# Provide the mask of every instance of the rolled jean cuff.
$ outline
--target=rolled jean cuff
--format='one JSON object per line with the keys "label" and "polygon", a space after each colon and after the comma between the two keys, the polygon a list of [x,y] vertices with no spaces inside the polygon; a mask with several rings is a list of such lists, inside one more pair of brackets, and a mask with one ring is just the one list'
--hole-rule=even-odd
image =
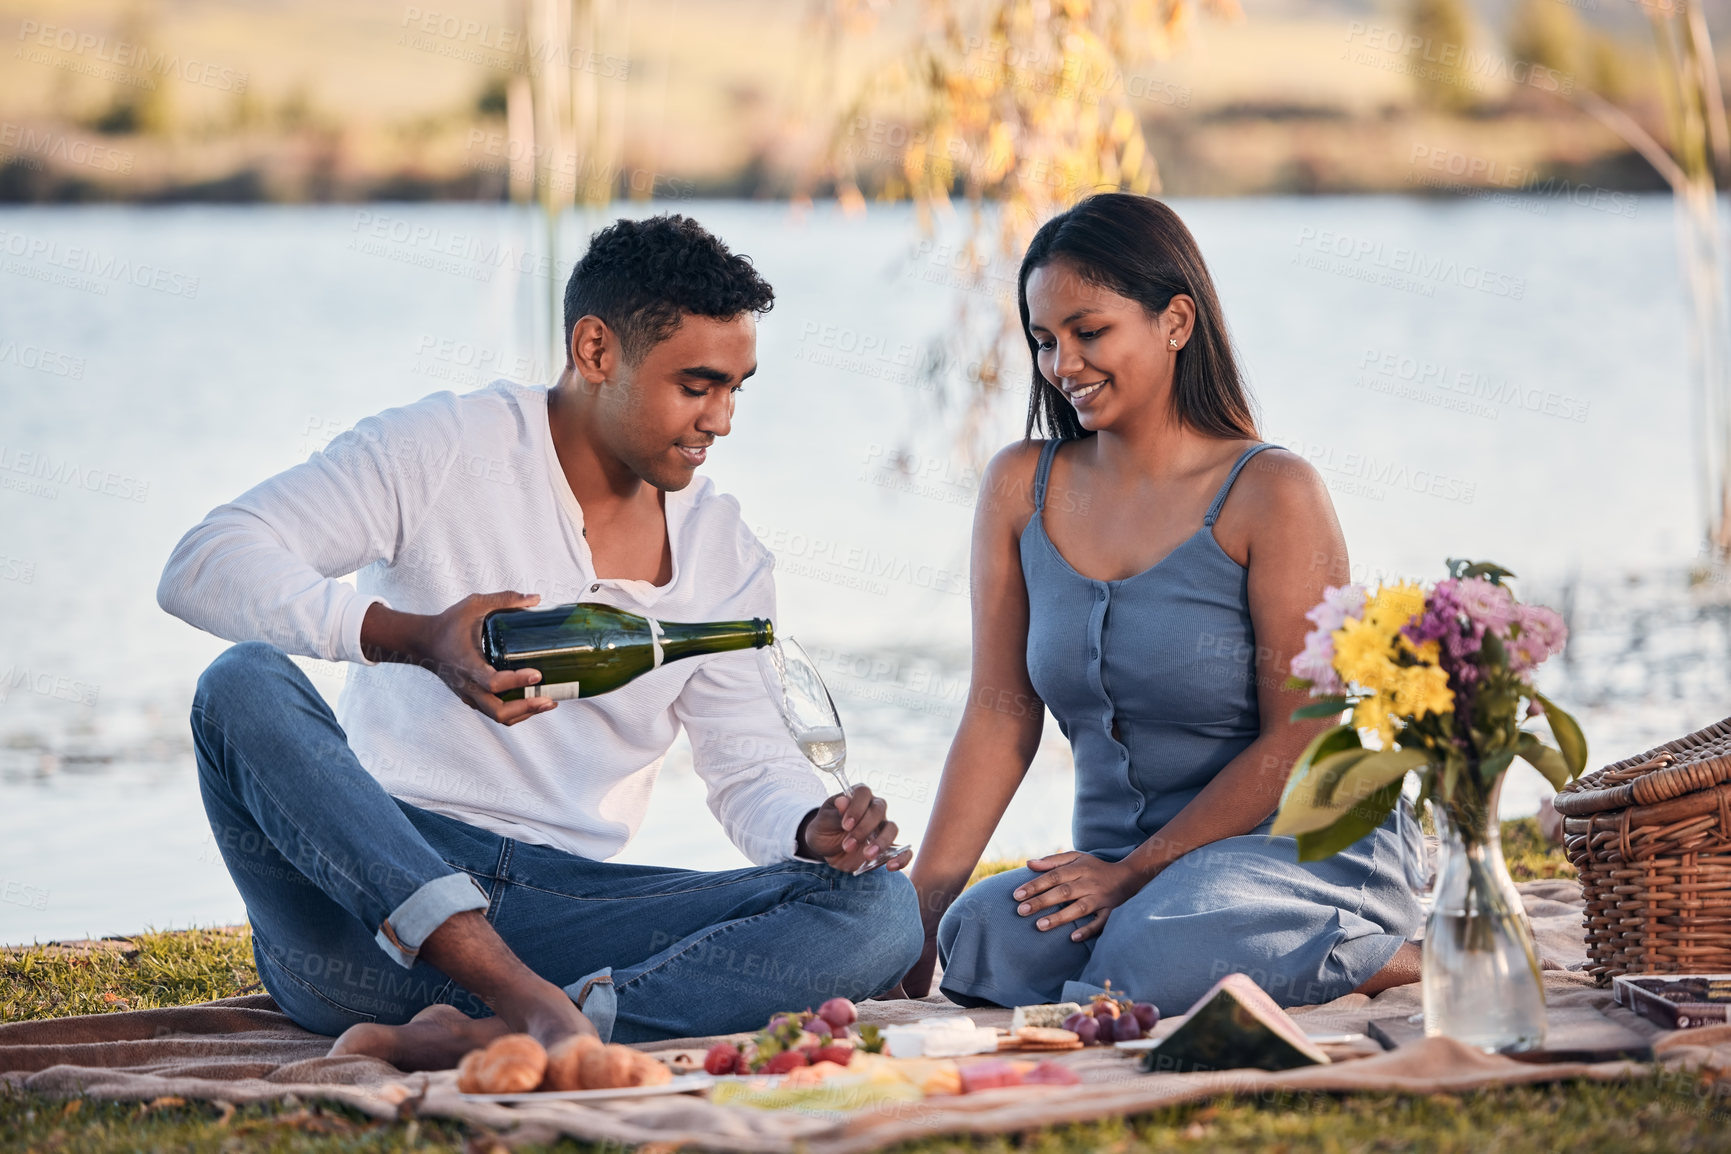
{"label": "rolled jean cuff", "polygon": [[595,1028],[602,1043],[610,1042],[617,1018],[617,991],[612,981],[611,967],[604,967],[562,988]]}
{"label": "rolled jean cuff", "polygon": [[425,883],[389,914],[375,936],[377,944],[394,961],[404,968],[413,967],[424,942],[439,926],[456,913],[487,908],[490,900],[469,874],[453,873]]}

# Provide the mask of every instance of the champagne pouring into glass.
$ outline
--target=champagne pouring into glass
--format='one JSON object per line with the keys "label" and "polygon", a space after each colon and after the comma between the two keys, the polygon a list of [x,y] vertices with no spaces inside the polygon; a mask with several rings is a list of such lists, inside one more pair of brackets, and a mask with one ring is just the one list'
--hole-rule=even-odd
{"label": "champagne pouring into glass", "polygon": [[[764,682],[791,736],[814,767],[834,778],[843,793],[852,794],[853,786],[846,773],[846,741],[839,714],[815,664],[794,639],[780,638],[759,651],[759,663]],[[855,876],[875,869],[907,849],[905,844],[891,846],[853,871]]]}

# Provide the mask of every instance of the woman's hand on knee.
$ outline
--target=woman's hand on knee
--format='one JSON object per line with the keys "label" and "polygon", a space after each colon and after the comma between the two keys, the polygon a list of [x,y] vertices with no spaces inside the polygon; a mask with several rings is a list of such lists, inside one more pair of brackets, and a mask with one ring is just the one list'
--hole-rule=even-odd
{"label": "woman's hand on knee", "polygon": [[1075,850],[1029,860],[1027,866],[1038,874],[1012,892],[1019,916],[1037,917],[1036,928],[1046,932],[1090,918],[1085,924],[1075,925],[1069,934],[1074,941],[1085,941],[1101,933],[1111,910],[1138,893],[1145,881],[1131,869]]}

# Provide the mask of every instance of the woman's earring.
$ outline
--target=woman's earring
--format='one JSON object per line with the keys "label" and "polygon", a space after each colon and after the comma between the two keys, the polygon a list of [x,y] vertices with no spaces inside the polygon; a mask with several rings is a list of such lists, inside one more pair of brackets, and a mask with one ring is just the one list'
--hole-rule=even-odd
{"label": "woman's earring", "polygon": [[1176,349],[1179,347],[1179,342],[1174,338],[1169,338],[1169,344],[1171,348]]}

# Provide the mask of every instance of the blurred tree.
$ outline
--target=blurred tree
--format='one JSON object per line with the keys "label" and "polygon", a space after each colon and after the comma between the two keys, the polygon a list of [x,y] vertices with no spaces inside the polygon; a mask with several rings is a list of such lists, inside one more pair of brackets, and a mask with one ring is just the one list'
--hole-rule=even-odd
{"label": "blurred tree", "polygon": [[1466,59],[1475,34],[1471,9],[1466,0],[1410,0],[1407,16],[1408,34],[1418,38],[1418,47],[1406,54],[1416,97],[1421,106],[1445,112],[1463,112],[1480,102],[1477,82],[1467,66]]}
{"label": "blurred tree", "polygon": [[1581,72],[1586,53],[1584,29],[1573,9],[1557,0],[1522,0],[1512,14],[1508,38],[1509,52],[1517,59],[1540,65],[1565,75],[1576,76]]}
{"label": "blurred tree", "polygon": [[507,115],[508,101],[508,79],[504,74],[497,72],[489,72],[476,96],[474,103],[474,113],[479,118],[503,118]]}
{"label": "blurred tree", "polygon": [[[864,209],[867,193],[883,201],[912,200],[923,235],[932,238],[938,216],[964,219],[963,232],[930,272],[961,289],[952,333],[923,358],[930,384],[941,395],[959,386],[968,398],[961,433],[968,444],[991,391],[1003,387],[1004,356],[1024,357],[1015,287],[1019,258],[1041,221],[1098,189],[1158,193],[1160,175],[1144,135],[1135,101],[1158,83],[1130,70],[1170,54],[1181,42],[1199,4],[1222,18],[1243,19],[1234,0],[925,0],[914,42],[904,56],[869,80],[837,117],[824,164],[840,203],[852,212]],[[823,0],[832,29],[857,30],[875,20],[877,6],[869,0]]]}
{"label": "blurred tree", "polygon": [[145,134],[163,137],[174,130],[174,112],[167,82],[172,76],[165,69],[151,65],[165,59],[165,54],[155,47],[156,12],[153,4],[139,1],[127,9],[116,32],[117,41],[131,48],[112,70],[114,89],[108,105],[90,120],[89,127],[107,135]]}
{"label": "blurred tree", "polygon": [[1585,26],[1572,7],[1557,0],[1523,0],[1513,12],[1508,31],[1507,47],[1512,58],[1537,64],[1574,79],[1576,85],[1584,85],[1609,100],[1626,99],[1631,87],[1630,66],[1617,42],[1602,31]]}
{"label": "blurred tree", "polygon": [[1585,69],[1585,77],[1587,86],[1609,101],[1618,102],[1628,99],[1634,90],[1633,68],[1622,45],[1603,32],[1593,31],[1589,36]]}

